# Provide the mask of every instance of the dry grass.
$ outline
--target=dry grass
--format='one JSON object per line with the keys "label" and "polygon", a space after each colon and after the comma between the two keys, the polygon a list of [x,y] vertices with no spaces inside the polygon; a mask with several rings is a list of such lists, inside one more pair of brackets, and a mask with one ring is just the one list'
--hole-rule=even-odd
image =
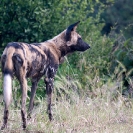
{"label": "dry grass", "polygon": [[[44,99],[39,105],[35,107],[32,115],[32,119],[28,122],[28,126],[26,131],[23,131],[21,127],[21,123],[20,110],[18,110],[10,109],[10,115],[8,124],[8,128],[1,132],[6,133],[58,133],[132,133],[133,131],[133,115],[132,102],[120,96],[118,98],[116,101],[110,101],[107,97],[107,99],[98,98],[91,99],[87,97],[85,98],[81,98],[77,96],[73,95],[73,102],[68,100],[63,99],[63,98],[57,102],[56,100],[53,100],[53,107],[52,105],[53,110],[54,120],[51,122],[49,122],[48,117],[46,113],[46,103]],[[0,114],[1,122],[2,124],[2,121],[3,113]],[[0,111],[3,112],[3,106],[0,106]]]}

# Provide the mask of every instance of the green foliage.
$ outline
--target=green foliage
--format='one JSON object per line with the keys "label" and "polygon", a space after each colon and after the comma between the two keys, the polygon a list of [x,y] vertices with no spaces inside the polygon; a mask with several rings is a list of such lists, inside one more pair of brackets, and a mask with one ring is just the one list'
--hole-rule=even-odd
{"label": "green foliage", "polygon": [[[132,81],[133,71],[133,53],[132,48],[133,50],[132,38],[131,38],[127,40],[125,38],[122,34],[117,37],[119,38],[116,38],[116,41],[112,51],[111,58],[112,59],[111,64],[111,70],[114,74],[115,72],[116,78],[122,79],[120,80],[123,81],[123,85],[128,88],[126,89],[131,91],[133,88],[132,83],[133,79]],[[132,95],[131,92],[130,95]],[[123,89],[125,89],[124,87]]]}
{"label": "green foliage", "polygon": [[50,0],[49,1],[37,0],[31,1],[33,0],[25,0],[21,1],[17,0],[2,0],[0,3],[0,42],[1,46],[5,46],[7,42],[16,41],[22,41],[30,43],[33,42],[40,42],[49,39],[54,36],[58,34],[59,32],[63,30],[71,23],[80,20],[84,20],[86,19],[88,14],[93,11],[87,10],[88,6],[89,8],[87,1],[82,1],[80,0],[76,1],[64,0],[60,1],[58,0],[54,1]]}
{"label": "green foliage", "polygon": [[[55,19],[54,20],[54,22],[57,22],[59,18],[58,17],[54,12],[53,5],[58,3],[50,1],[36,0],[35,1],[29,0],[25,0],[21,1],[17,0],[2,0],[0,4],[0,20],[1,18],[0,27],[0,42],[1,46],[7,45],[6,44],[7,42],[14,41],[22,41],[30,43],[31,42],[38,42],[46,40],[55,34],[55,33],[54,29],[58,29],[52,25],[52,26],[48,23],[53,23],[52,19]],[[56,16],[55,18],[53,18],[54,14]]]}
{"label": "green foliage", "polygon": [[[67,57],[65,61],[59,68],[57,75],[55,79],[55,94],[62,97],[65,93],[69,99],[72,91],[76,91],[79,94],[87,93],[88,95],[95,92],[105,84],[108,84],[108,82],[114,82],[114,80],[118,81],[121,85],[123,72],[127,74],[125,79],[130,79],[132,72],[132,53],[132,39],[127,40],[119,39],[118,35],[114,31],[112,36],[101,36],[101,32],[103,27],[106,23],[113,23],[116,27],[116,29],[122,30],[124,35],[128,36],[131,35],[132,29],[131,23],[132,19],[131,13],[132,13],[131,7],[132,3],[127,0],[124,5],[122,0],[117,1],[111,0],[55,0],[57,1],[49,0],[22,0],[24,1],[16,0],[0,0],[0,47],[5,47],[8,42],[15,41],[20,41],[29,43],[36,42],[41,42],[49,39],[60,33],[63,30],[70,24],[79,20],[81,21],[77,30],[82,36],[83,40],[90,44],[91,48],[82,54],[78,52],[71,55]],[[45,86],[42,78],[38,87],[36,99],[41,99],[45,94]],[[18,90],[19,86],[18,82],[14,79],[14,99],[16,103],[20,101],[20,90]],[[28,93],[28,97],[30,94],[30,90],[31,84],[29,80],[28,85],[29,86]],[[114,45],[114,43],[117,39],[118,44]],[[120,4],[122,8],[120,10]],[[2,84],[1,80],[0,84]],[[99,93],[95,94],[98,95]]]}
{"label": "green foliage", "polygon": [[[120,33],[120,31],[124,31],[124,35],[128,38],[132,37],[133,31],[133,24],[132,26],[133,19],[133,15],[132,17],[133,11],[132,9],[133,5],[133,1],[129,0],[116,0],[118,1],[110,0],[102,0],[104,4],[106,4],[107,5],[105,11],[104,9],[101,15],[101,19],[105,21],[105,26],[106,28],[109,23],[111,27],[116,27],[115,32]],[[104,31],[105,29],[104,33],[106,33],[108,29],[105,28]]]}

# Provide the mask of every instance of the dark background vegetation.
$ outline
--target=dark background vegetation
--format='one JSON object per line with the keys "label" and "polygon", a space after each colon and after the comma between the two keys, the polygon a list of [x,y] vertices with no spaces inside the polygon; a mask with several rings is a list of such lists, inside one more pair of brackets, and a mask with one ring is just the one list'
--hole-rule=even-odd
{"label": "dark background vegetation", "polygon": [[[8,42],[13,42],[15,41],[31,43],[36,42],[41,42],[49,39],[53,37],[58,34],[65,29],[71,24],[79,20],[81,21],[77,30],[81,34],[83,39],[91,45],[91,49],[90,49],[84,53],[75,53],[69,56],[64,63],[60,67],[58,73],[56,77],[55,86],[58,94],[61,95],[66,93],[69,94],[69,91],[77,91],[80,95],[82,92],[91,97],[95,97],[100,94],[95,91],[108,82],[117,84],[116,90],[120,92],[125,95],[132,95],[132,84],[133,50],[133,43],[132,39],[133,31],[133,0],[1,0],[0,3],[0,55]],[[37,92],[37,96],[41,97],[45,94],[43,80],[40,80],[39,87]],[[14,81],[13,84],[14,88],[19,88],[19,85],[17,81]],[[15,100],[20,94],[18,90],[14,98]],[[1,80],[1,85],[0,89],[2,94],[2,77]],[[30,81],[29,86],[30,88]]]}

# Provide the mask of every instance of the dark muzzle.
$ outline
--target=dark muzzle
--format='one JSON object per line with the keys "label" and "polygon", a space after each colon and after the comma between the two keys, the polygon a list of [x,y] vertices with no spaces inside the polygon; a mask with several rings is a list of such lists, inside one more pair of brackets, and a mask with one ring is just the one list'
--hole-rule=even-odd
{"label": "dark muzzle", "polygon": [[80,38],[78,40],[78,44],[76,45],[77,49],[77,51],[84,51],[90,48],[89,44],[88,44],[85,42]]}

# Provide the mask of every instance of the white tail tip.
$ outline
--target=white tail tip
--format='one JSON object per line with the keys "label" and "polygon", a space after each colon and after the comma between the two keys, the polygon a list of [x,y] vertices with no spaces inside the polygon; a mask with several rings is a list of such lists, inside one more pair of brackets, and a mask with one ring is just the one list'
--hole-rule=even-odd
{"label": "white tail tip", "polygon": [[7,108],[9,105],[11,100],[12,90],[12,79],[11,75],[7,74],[5,76],[4,74],[3,88],[4,88],[3,92],[4,96],[4,100]]}

